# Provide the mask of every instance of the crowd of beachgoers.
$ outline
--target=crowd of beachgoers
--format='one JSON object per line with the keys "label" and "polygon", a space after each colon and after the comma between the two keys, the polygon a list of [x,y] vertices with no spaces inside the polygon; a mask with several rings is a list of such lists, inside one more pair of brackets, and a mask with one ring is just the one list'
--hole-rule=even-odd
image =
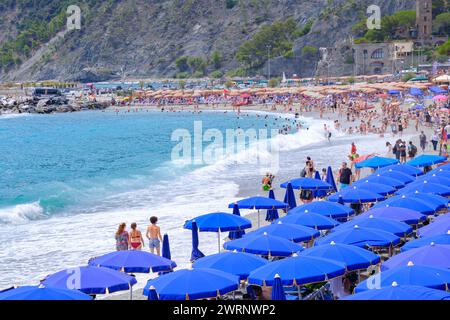
{"label": "crowd of beachgoers", "polygon": [[[450,164],[446,165],[449,149],[450,128],[448,91],[441,87],[442,92],[422,86],[419,94],[409,88],[360,92],[337,92],[313,96],[302,93],[242,93],[228,97],[228,92],[190,98],[136,97],[123,104],[124,108],[113,107],[118,112],[130,112],[135,108],[149,106],[168,112],[187,110],[198,113],[205,109],[227,109],[240,114],[245,108],[289,113],[298,116],[313,116],[320,119],[334,119],[334,128],[323,127],[325,136],[332,140],[331,130],[339,130],[351,134],[375,134],[382,138],[388,135],[397,140],[386,144],[387,157],[378,157],[374,154],[360,155],[356,144],[352,143],[347,155],[342,154],[342,165],[336,173],[325,169],[320,172],[310,156],[302,163],[301,177],[294,177],[284,185],[287,194],[279,207],[272,198],[254,199],[253,206],[230,204],[234,214],[223,214],[219,219],[199,217],[187,222],[184,227],[192,230],[193,242],[192,255],[193,269],[173,269],[176,263],[171,261],[167,236],[162,237],[157,217],[152,217],[144,235],[133,222],[128,233],[125,223],[120,225],[115,235],[117,252],[91,260],[88,267],[83,267],[81,277],[91,269],[101,274],[105,268],[111,273],[136,273],[163,272],[158,277],[149,280],[143,294],[150,299],[236,299],[255,300],[286,299],[386,299],[409,298],[450,299],[445,290],[450,280],[450,250],[448,234],[450,227],[447,213],[450,193]],[[219,246],[222,232],[232,231],[223,247],[228,251],[204,258],[196,245],[196,231],[219,231]],[[100,289],[82,281],[74,288],[92,296],[131,289],[136,282],[135,277],[125,275],[114,280],[119,284]],[[256,223],[255,217],[238,217],[239,208],[267,209],[272,208],[266,215],[267,224],[244,235],[243,231]],[[61,271],[44,279],[40,287],[67,289],[67,279],[72,273]],[[382,270],[378,297],[368,295],[369,284]],[[271,191],[274,177],[270,173],[261,180],[263,191]],[[416,134],[419,144],[402,140],[405,132]],[[204,277],[214,279],[203,287],[197,283]],[[421,278],[400,276],[408,273],[426,275]],[[195,283],[188,283],[189,271],[198,273],[191,277]],[[259,208],[256,201],[269,202]],[[217,225],[220,221],[228,225],[227,229]],[[226,259],[233,259],[237,263],[225,264]],[[14,293],[12,289],[0,294],[0,296]],[[181,289],[176,284],[187,280]],[[370,176],[364,176],[364,170],[370,170]],[[295,196],[293,189],[300,189],[299,195]],[[237,257],[226,257],[233,252]]]}

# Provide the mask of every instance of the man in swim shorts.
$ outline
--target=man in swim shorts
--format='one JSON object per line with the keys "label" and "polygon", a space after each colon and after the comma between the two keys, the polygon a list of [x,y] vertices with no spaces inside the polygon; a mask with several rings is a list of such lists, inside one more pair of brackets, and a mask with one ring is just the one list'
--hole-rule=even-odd
{"label": "man in swim shorts", "polygon": [[149,245],[151,254],[152,253],[154,253],[154,249],[156,249],[157,256],[158,255],[160,255],[160,244],[162,240],[161,232],[160,231],[160,227],[156,225],[158,220],[158,218],[154,216],[153,215],[150,219],[151,224],[148,226],[146,235],[149,240]]}

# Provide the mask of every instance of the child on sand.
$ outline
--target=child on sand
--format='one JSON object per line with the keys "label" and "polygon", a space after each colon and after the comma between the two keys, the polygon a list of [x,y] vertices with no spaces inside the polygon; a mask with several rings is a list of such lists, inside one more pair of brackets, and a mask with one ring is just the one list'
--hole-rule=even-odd
{"label": "child on sand", "polygon": [[158,218],[154,216],[153,215],[150,219],[151,225],[148,226],[146,235],[149,240],[149,245],[151,254],[152,253],[154,253],[154,249],[156,249],[157,256],[158,255],[160,255],[160,244],[162,240],[161,232],[160,231],[160,227],[156,225],[158,220]]}

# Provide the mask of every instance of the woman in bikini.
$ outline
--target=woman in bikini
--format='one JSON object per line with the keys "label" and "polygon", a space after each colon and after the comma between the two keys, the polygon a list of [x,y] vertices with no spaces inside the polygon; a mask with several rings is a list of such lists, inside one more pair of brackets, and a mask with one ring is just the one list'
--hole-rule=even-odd
{"label": "woman in bikini", "polygon": [[132,223],[131,226],[132,231],[130,233],[130,250],[141,250],[144,245],[143,237],[142,236],[141,232],[137,229],[137,225],[136,223]]}

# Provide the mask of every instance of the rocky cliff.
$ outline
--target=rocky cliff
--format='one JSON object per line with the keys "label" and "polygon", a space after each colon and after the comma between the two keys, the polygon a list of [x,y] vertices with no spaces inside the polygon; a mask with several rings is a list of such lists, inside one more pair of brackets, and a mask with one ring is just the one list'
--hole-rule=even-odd
{"label": "rocky cliff", "polygon": [[[308,33],[293,39],[293,53],[285,57],[272,57],[271,62],[271,75],[298,73],[302,76],[313,76],[323,71],[323,63],[318,65],[319,55],[305,56],[302,51],[305,46],[334,48],[334,57],[327,70],[333,73],[348,74],[351,68],[344,63],[349,49],[345,42],[351,35],[351,27],[364,17],[368,4],[378,4],[382,9],[382,14],[391,14],[396,11],[414,8],[415,0],[134,0],[78,1],[81,9],[81,30],[66,31],[65,20],[65,10],[72,1],[63,0],[19,1],[5,0],[0,6],[0,63],[4,64],[0,71],[0,80],[7,81],[14,80],[18,81],[52,79],[62,80],[95,81],[122,78],[174,77],[180,71],[176,61],[180,56],[200,57],[205,61],[211,61],[212,53],[219,53],[220,59],[214,67],[209,62],[204,69],[206,75],[216,70],[223,74],[241,67],[236,55],[237,47],[251,39],[263,26],[292,17],[300,28],[311,21],[312,27]],[[249,71],[254,74],[265,74],[268,66],[262,65]],[[35,32],[39,34],[29,36],[23,32]]]}

